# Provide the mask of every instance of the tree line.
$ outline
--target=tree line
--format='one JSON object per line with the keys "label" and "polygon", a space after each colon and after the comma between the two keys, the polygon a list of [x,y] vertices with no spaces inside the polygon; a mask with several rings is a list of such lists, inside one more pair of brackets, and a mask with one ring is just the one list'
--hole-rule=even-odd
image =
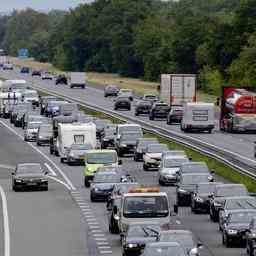
{"label": "tree line", "polygon": [[0,47],[4,48],[9,54],[16,56],[18,48],[28,48],[31,56],[40,61],[53,63],[57,67],[63,70],[108,72],[115,73],[125,76],[138,77],[148,80],[158,81],[161,73],[197,73],[199,78],[199,85],[206,91],[217,95],[222,85],[226,84],[251,86],[256,88],[256,0],[188,0],[172,1],[150,0],[97,0],[90,4],[83,4],[74,9],[67,11],[54,10],[48,13],[41,13],[31,9],[16,11],[7,16],[0,16]]}

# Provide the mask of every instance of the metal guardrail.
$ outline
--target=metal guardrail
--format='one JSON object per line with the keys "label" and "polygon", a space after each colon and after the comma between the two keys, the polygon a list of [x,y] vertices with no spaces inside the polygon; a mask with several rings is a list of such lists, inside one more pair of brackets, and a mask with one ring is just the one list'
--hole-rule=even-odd
{"label": "metal guardrail", "polygon": [[[250,177],[256,181],[256,161],[241,156],[235,153],[221,148],[203,141],[191,137],[184,134],[184,135],[174,131],[170,131],[162,127],[156,125],[152,125],[142,120],[124,115],[115,111],[109,110],[97,105],[86,103],[79,99],[59,93],[43,88],[36,86],[33,83],[32,87],[47,94],[49,94],[57,96],[79,104],[84,107],[90,109],[94,111],[98,111],[124,122],[131,122],[140,124],[144,130],[149,132],[154,133],[170,141],[174,141],[179,144],[181,144],[203,154],[221,162],[235,169],[239,173]],[[246,161],[251,163],[251,164],[244,162]]]}

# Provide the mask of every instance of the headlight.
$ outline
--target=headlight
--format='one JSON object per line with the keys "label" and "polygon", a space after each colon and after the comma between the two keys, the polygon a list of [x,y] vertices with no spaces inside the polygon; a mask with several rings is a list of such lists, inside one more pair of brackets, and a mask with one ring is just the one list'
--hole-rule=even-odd
{"label": "headlight", "polygon": [[142,153],[142,150],[140,149],[137,150],[138,153]]}
{"label": "headlight", "polygon": [[122,147],[126,147],[128,145],[124,144],[119,145]]}
{"label": "headlight", "polygon": [[189,193],[189,192],[183,189],[178,189],[178,192],[183,193]]}
{"label": "headlight", "polygon": [[39,139],[43,139],[43,137],[41,136],[39,136]]}
{"label": "headlight", "polygon": [[74,153],[70,153],[70,156],[73,157],[74,157]]}
{"label": "headlight", "polygon": [[99,190],[96,186],[94,189],[95,192],[99,191]]}
{"label": "headlight", "polygon": [[137,244],[130,244],[130,243],[126,246],[129,248],[134,248],[138,246]]}
{"label": "headlight", "polygon": [[19,179],[18,179],[17,179],[14,181],[19,183],[23,181]]}
{"label": "headlight", "polygon": [[237,234],[238,231],[233,229],[229,229],[228,231],[227,229],[227,233],[231,235],[233,234]]}
{"label": "headlight", "polygon": [[201,199],[203,198],[197,197],[195,198],[196,202],[203,202],[205,200]]}
{"label": "headlight", "polygon": [[41,179],[41,182],[47,182],[47,180],[45,179]]}
{"label": "headlight", "polygon": [[114,215],[114,219],[117,220],[119,220],[120,219],[118,215]]}

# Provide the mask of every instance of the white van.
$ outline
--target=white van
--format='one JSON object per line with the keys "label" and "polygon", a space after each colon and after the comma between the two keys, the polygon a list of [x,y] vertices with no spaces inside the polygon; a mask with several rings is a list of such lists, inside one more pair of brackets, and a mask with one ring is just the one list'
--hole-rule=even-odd
{"label": "white van", "polygon": [[96,125],[93,123],[70,123],[72,124],[59,123],[58,126],[58,131],[57,146],[58,152],[60,156],[60,161],[63,162],[67,159],[67,153],[72,144],[91,144],[92,148],[96,148]]}
{"label": "white van", "polygon": [[215,124],[214,111],[214,104],[212,103],[197,102],[195,103],[188,103],[184,104],[184,112],[183,117],[181,123],[181,130],[185,132],[196,131],[208,131],[210,134],[214,128]]}

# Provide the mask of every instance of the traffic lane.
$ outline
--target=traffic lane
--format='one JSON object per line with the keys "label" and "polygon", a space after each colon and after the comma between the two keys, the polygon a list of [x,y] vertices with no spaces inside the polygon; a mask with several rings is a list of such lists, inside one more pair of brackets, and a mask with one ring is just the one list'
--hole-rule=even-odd
{"label": "traffic lane", "polygon": [[[255,139],[253,135],[249,134],[237,135],[237,136],[215,131],[213,134],[197,133],[190,133],[185,135],[191,137],[210,143],[224,149],[229,150],[236,153],[238,158],[242,156],[246,158],[241,160],[247,163],[247,158],[254,160],[253,149],[253,143],[252,143]],[[56,86],[53,81],[46,81],[38,80],[38,78],[33,78],[16,73],[18,77],[32,81],[35,85],[40,86],[44,88],[49,90],[53,90],[61,94],[64,94],[87,102],[88,103],[95,104],[105,108],[113,110],[113,100],[104,98],[104,92],[98,89],[93,88],[89,87],[85,90],[81,89],[70,89],[68,85],[64,86]],[[170,129],[178,133],[183,134],[180,130],[179,126],[176,125],[170,126],[166,124],[166,121],[150,121],[147,116],[140,116],[139,118],[154,125],[160,126],[169,130]],[[129,116],[134,117],[134,108],[131,112],[127,111],[126,110],[125,115]]]}

